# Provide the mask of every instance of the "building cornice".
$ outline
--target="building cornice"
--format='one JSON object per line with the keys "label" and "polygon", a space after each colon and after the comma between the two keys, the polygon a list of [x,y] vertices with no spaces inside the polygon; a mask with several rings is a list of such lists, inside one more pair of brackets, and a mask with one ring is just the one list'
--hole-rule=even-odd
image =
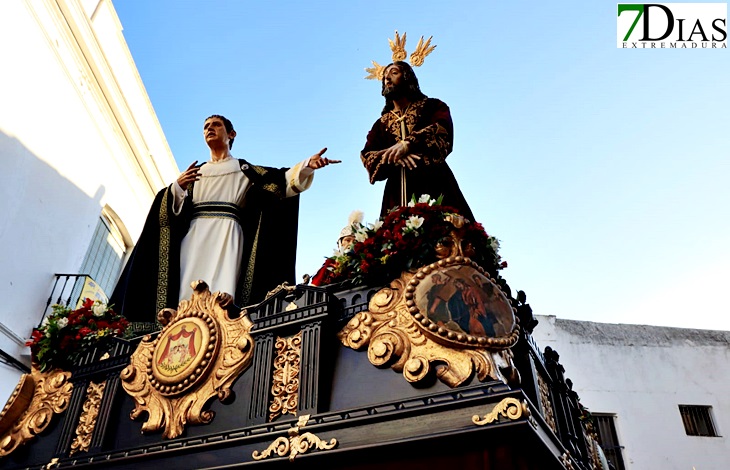
{"label": "building cornice", "polygon": [[[98,126],[100,133],[108,141],[117,141],[109,147],[123,149],[135,172],[146,182],[152,195],[167,184],[163,173],[155,159],[169,159],[175,163],[160,126],[127,47],[122,37],[121,42],[131,69],[135,71],[137,83],[149,106],[148,110],[153,118],[167,154],[153,156],[138,123],[101,47],[87,15],[78,0],[25,0],[25,4],[46,36],[49,44],[94,121],[107,124]],[[115,11],[113,17],[121,31]],[[112,5],[107,5],[110,11],[114,12]],[[101,3],[96,9],[102,8]]]}

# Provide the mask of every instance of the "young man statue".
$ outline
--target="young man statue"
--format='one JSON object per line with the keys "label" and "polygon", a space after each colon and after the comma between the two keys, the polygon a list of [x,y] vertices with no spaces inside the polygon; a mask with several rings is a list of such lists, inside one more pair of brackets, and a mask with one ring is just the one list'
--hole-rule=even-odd
{"label": "young man statue", "polygon": [[228,300],[244,306],[263,300],[265,293],[285,281],[293,283],[298,215],[298,194],[311,186],[314,170],[340,161],[323,157],[325,149],[290,168],[279,169],[254,165],[243,160],[233,158],[231,150],[236,133],[231,122],[223,116],[213,115],[205,120],[203,134],[210,151],[210,161],[201,165],[194,161],[174,183],[157,194],[141,236],[110,300],[116,311],[126,316],[139,331],[152,331],[157,313],[161,308],[176,308],[179,300],[189,298],[191,294],[190,282],[201,279],[207,282],[211,290],[229,293]]}

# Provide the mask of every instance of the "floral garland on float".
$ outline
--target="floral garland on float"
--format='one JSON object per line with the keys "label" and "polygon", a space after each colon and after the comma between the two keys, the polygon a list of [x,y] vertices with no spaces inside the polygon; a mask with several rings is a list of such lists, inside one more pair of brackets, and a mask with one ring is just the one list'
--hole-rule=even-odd
{"label": "floral garland on float", "polygon": [[357,243],[349,247],[336,249],[334,254],[326,260],[327,272],[320,285],[332,284],[349,281],[356,285],[364,284],[375,285],[384,283],[400,276],[402,272],[415,269],[437,261],[440,252],[451,250],[453,241],[450,235],[454,232],[462,242],[462,252],[496,279],[500,269],[508,267],[498,254],[499,242],[495,237],[488,235],[482,225],[459,216],[454,208],[441,205],[443,197],[432,199],[427,193],[416,199],[414,195],[406,206],[397,207],[373,224],[364,225],[358,222],[351,226]]}
{"label": "floral garland on float", "polygon": [[32,362],[43,372],[56,368],[67,370],[84,354],[93,348],[101,341],[111,337],[125,337],[129,324],[128,320],[103,302],[86,298],[79,309],[72,310],[68,307],[56,304],[52,306],[52,313],[46,317],[39,328],[34,328],[30,338],[25,344],[31,348]]}
{"label": "floral garland on float", "polygon": [[496,238],[488,235],[481,224],[466,219],[450,207],[441,205],[442,200],[423,195],[417,199],[413,197],[407,206],[395,208],[373,225],[353,225],[356,243],[325,261],[328,272],[324,285],[347,281],[357,285],[384,286],[370,296],[366,309],[358,311],[337,334],[343,346],[358,350],[367,350],[368,360],[377,367],[389,367],[403,374],[407,382],[418,383],[435,377],[453,388],[474,378],[480,381],[500,380],[506,383],[518,383],[519,374],[514,366],[510,349],[518,340],[520,330],[506,284],[498,272],[507,265],[498,254],[499,244]]}

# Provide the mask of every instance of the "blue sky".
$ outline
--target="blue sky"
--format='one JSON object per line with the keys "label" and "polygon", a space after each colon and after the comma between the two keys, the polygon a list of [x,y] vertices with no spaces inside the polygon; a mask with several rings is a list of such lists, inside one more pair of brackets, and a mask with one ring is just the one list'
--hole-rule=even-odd
{"label": "blue sky", "polygon": [[211,113],[224,114],[234,122],[238,135],[232,154],[263,165],[289,166],[327,146],[327,155],[344,163],[318,171],[312,188],[301,197],[297,272],[314,274],[332,248],[352,209],[364,210],[366,222],[376,220],[384,185],[370,185],[358,155],[383,105],[378,83],[362,79],[371,61],[390,63],[388,41],[396,30],[408,33],[407,51],[411,53],[420,35],[433,36],[437,49],[416,72],[424,92],[449,104],[455,127],[454,153],[447,159],[477,219],[502,243],[501,255],[510,265],[503,273],[513,290],[524,290],[536,313],[574,319],[730,330],[730,183],[729,57],[727,50],[624,50],[616,48],[616,3],[604,1],[517,2],[269,1],[116,0],[115,5],[130,49],[179,167],[209,158],[202,136],[202,120]]}

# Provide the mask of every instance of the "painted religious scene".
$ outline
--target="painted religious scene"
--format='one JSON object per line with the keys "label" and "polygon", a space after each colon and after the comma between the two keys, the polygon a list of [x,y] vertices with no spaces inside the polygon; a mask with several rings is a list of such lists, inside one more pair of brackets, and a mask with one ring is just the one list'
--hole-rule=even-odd
{"label": "painted religious scene", "polygon": [[455,266],[431,274],[420,282],[416,290],[416,303],[420,312],[437,325],[462,334],[494,338],[507,336],[513,329],[515,321],[509,300],[504,296],[498,286],[483,274],[468,266]]}

